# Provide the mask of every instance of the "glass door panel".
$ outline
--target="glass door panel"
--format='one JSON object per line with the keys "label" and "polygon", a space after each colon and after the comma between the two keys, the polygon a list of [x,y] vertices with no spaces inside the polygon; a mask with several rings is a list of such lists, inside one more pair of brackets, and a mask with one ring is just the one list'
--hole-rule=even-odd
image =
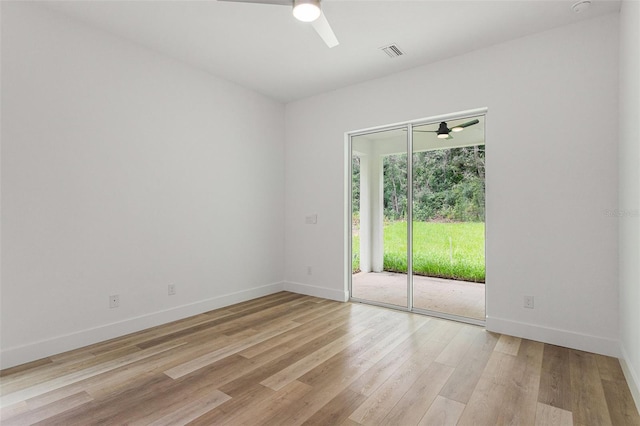
{"label": "glass door panel", "polygon": [[399,128],[351,136],[352,234],[352,267],[351,294],[352,298],[379,304],[408,308],[407,243],[408,239],[407,218],[408,173],[407,168],[407,128]]}
{"label": "glass door panel", "polygon": [[485,216],[484,143],[484,116],[480,116],[413,126],[412,176],[412,230],[413,306],[418,310],[485,321],[485,297],[484,220]]}

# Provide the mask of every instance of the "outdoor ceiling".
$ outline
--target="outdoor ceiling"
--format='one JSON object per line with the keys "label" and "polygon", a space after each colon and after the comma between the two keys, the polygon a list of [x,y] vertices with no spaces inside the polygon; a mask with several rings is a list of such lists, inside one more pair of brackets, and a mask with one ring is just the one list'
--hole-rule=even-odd
{"label": "outdoor ceiling", "polygon": [[[40,3],[48,8],[80,20],[119,36],[280,101],[288,102],[405,70],[527,35],[620,10],[620,2],[616,0],[592,0],[592,7],[578,15],[570,7],[576,0],[456,1],[409,1],[323,0],[323,9],[340,43],[336,48],[328,48],[309,24],[293,19],[290,7],[258,4],[208,1],[114,1],[50,1]],[[395,42],[404,52],[405,56],[390,58],[378,48]]]}
{"label": "outdoor ceiling", "polygon": [[[467,127],[462,132],[451,132],[452,139],[439,139],[435,133],[438,129],[439,121],[428,124],[415,124],[413,128],[413,152],[426,151],[481,145],[485,144],[485,124],[484,115],[447,120],[448,127],[452,128],[456,125],[468,122],[474,119],[478,119],[478,124]],[[377,130],[370,133],[358,135],[352,138],[354,152],[364,153],[371,152],[372,147],[379,155],[402,154],[407,152],[407,134],[405,128],[400,127],[386,130]]]}

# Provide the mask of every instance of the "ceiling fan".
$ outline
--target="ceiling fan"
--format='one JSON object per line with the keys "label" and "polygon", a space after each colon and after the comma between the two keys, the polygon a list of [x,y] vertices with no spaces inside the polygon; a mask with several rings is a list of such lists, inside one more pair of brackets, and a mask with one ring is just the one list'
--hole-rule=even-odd
{"label": "ceiling fan", "polygon": [[449,134],[452,132],[460,132],[465,128],[479,123],[479,119],[475,119],[468,122],[462,124],[456,125],[449,129],[446,122],[440,122],[438,130],[413,130],[419,132],[428,132],[437,133],[437,137],[441,139],[450,139],[454,138]]}
{"label": "ceiling fan", "polygon": [[310,22],[316,31],[327,45],[331,48],[339,44],[337,39],[320,6],[320,0],[217,0],[219,1],[266,4],[292,6],[293,8],[293,14],[295,18],[303,22]]}

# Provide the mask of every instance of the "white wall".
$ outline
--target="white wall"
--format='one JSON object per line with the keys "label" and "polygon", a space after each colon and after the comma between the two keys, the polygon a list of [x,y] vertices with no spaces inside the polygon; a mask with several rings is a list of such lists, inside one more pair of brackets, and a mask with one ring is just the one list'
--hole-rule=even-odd
{"label": "white wall", "polygon": [[[617,207],[617,197],[618,27],[618,15],[610,15],[505,43],[448,60],[293,103],[286,106],[286,288],[341,299],[345,298],[344,225],[344,132],[390,123],[488,106],[487,125],[487,326],[491,330],[618,356],[617,222],[604,213]],[[535,295],[535,310],[523,309],[523,295]],[[318,213],[318,225],[304,225],[304,215]],[[307,275],[306,266],[312,266],[313,275]]]}
{"label": "white wall", "polygon": [[640,264],[640,161],[640,132],[638,126],[640,114],[640,3],[636,1],[624,1],[621,8],[620,19],[620,129],[619,162],[619,237],[620,305],[620,336],[623,360],[623,367],[637,406],[640,407]]}
{"label": "white wall", "polygon": [[[2,318],[1,333],[2,368],[241,300],[282,289],[284,236],[284,106],[255,93],[200,72],[135,45],[33,5],[2,2]],[[120,294],[120,308],[108,309],[108,295]],[[178,295],[168,297],[167,284],[175,283]]]}

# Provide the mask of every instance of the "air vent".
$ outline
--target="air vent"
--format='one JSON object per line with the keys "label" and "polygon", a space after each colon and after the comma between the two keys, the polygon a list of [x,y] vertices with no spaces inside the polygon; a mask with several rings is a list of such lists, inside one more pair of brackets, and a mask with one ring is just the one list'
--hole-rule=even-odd
{"label": "air vent", "polygon": [[380,48],[383,52],[387,54],[390,58],[394,58],[399,56],[404,55],[404,53],[398,46],[394,44],[391,44]]}

